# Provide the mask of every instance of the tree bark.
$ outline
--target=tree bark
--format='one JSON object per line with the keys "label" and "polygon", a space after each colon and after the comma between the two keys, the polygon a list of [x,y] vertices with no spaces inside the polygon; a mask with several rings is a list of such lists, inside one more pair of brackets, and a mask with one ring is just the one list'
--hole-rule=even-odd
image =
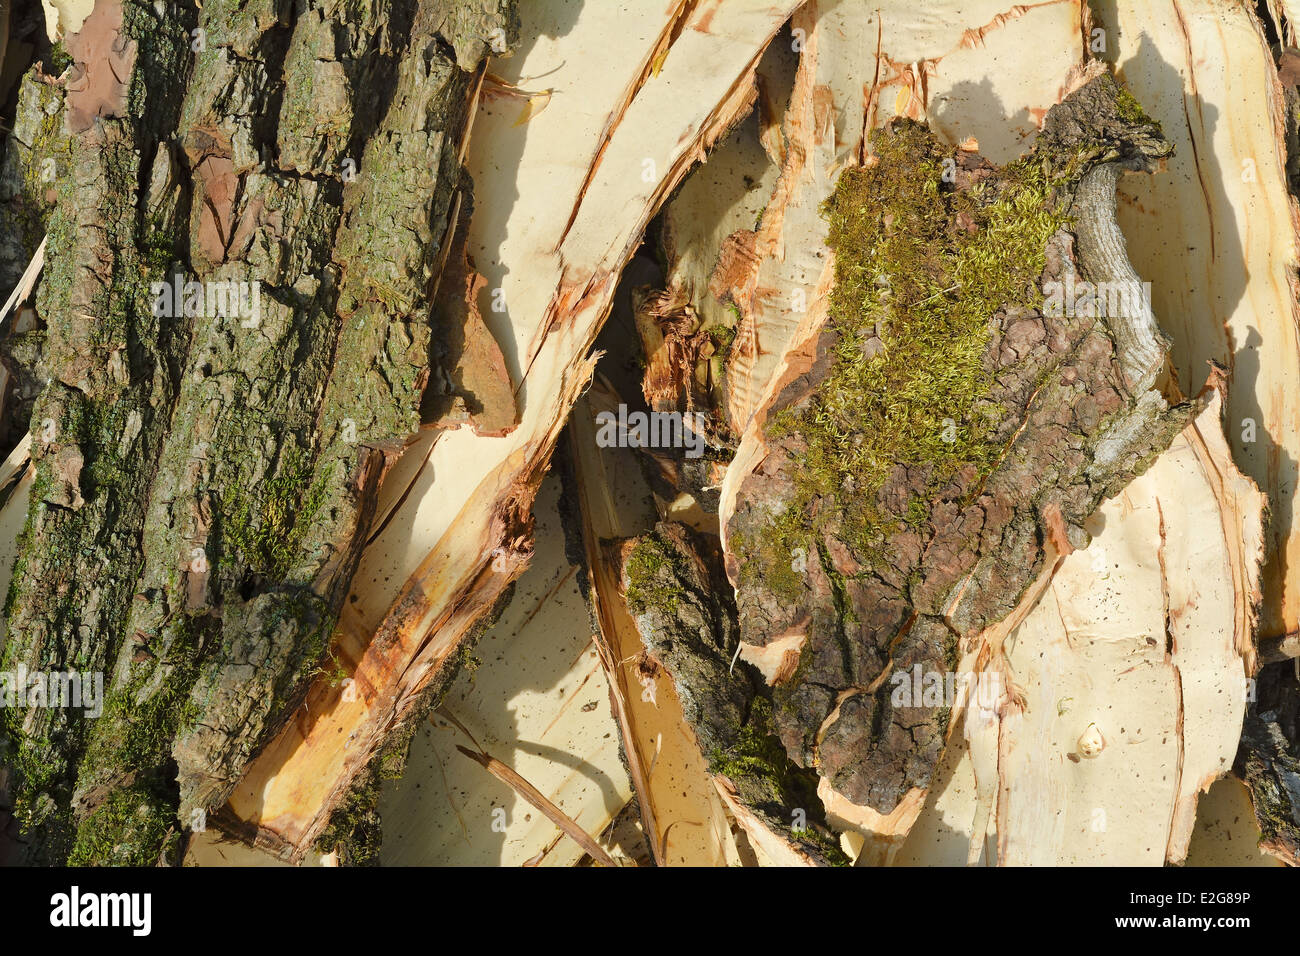
{"label": "tree bark", "polygon": [[[1251,8],[1218,0],[1069,0],[1009,7],[957,0],[797,0],[611,6],[602,1],[370,0],[28,0],[0,16],[0,459],[0,696],[27,676],[104,678],[104,696],[86,704],[0,697],[0,861],[143,865],[206,861],[231,837],[287,861],[378,862],[383,782],[407,771],[406,753],[502,608],[514,642],[476,675],[479,692],[559,645],[547,618],[510,597],[533,552],[534,500],[567,422],[574,465],[547,533],[561,523],[594,617],[565,621],[586,674],[528,709],[537,726],[603,747],[612,788],[574,786],[572,746],[551,780],[511,766],[504,739],[470,806],[507,778],[548,814],[508,821],[500,861],[556,862],[548,819],[586,848],[632,790],[655,864],[1180,863],[1189,857],[1201,795],[1233,765],[1251,795],[1262,850],[1295,864],[1300,835],[1295,559],[1296,253],[1300,64],[1286,2]],[[486,725],[531,734],[507,688]],[[611,733],[587,733],[605,714],[586,695],[609,683]],[[649,432],[611,427],[630,406],[648,413]]]}
{"label": "tree bark", "polygon": [[1234,771],[1249,786],[1254,813],[1261,832],[1261,846],[1292,866],[1300,866],[1300,711],[1300,694],[1296,690],[1294,661],[1269,665],[1259,673],[1256,698],[1246,716]]}
{"label": "tree bark", "polygon": [[[66,47],[76,64],[57,81],[34,72],[25,82],[46,113],[25,166],[56,160],[45,277],[36,306],[47,327],[38,373],[45,382],[32,422],[53,422],[52,438],[35,445],[37,477],[11,594],[6,666],[107,672],[104,715],[93,722],[68,709],[38,708],[6,714],[19,818],[36,860],[91,863],[175,861],[179,835],[221,804],[258,744],[294,714],[306,680],[326,666],[327,643],[369,527],[379,481],[418,422],[436,317],[428,306],[457,217],[469,213],[462,147],[489,43],[503,53],[518,28],[510,1],[393,0],[371,3],[214,2],[166,5],[102,2]],[[250,283],[258,305],[231,315],[179,301],[218,283]],[[179,283],[178,301],[157,309],[157,283]]]}
{"label": "tree bark", "polygon": [[848,863],[833,833],[827,828],[824,809],[817,795],[817,773],[794,764],[782,748],[769,699],[761,691],[761,681],[747,665],[733,666],[738,639],[736,611],[723,575],[721,554],[710,554],[705,543],[680,524],[660,523],[654,532],[621,545],[621,565],[627,608],[633,615],[650,659],[642,667],[666,669],[676,686],[686,720],[721,792],[744,808],[741,823],[758,846],[779,846],[785,860],[828,866]]}

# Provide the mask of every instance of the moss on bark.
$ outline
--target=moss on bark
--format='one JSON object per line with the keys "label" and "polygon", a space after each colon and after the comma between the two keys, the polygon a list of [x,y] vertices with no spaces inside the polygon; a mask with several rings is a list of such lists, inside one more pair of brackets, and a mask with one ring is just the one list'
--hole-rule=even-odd
{"label": "moss on bark", "polygon": [[740,481],[728,527],[743,640],[757,648],[802,637],[798,669],[772,689],[774,723],[794,763],[817,771],[850,802],[889,814],[908,790],[926,787],[941,755],[949,706],[895,707],[888,675],[915,668],[944,673],[983,630],[1011,612],[1042,569],[1049,536],[1063,533],[1076,547],[1087,543],[1083,523],[1099,504],[1143,471],[1196,411],[1192,403],[1170,409],[1149,384],[1164,365],[1164,341],[1134,334],[1139,317],[1047,308],[1045,284],[1112,280],[1131,273],[1113,219],[1113,184],[1120,168],[1149,169],[1172,148],[1108,75],[1100,75],[1050,111],[1034,148],[1024,159],[1000,170],[973,154],[945,150],[925,127],[899,120],[874,136],[867,166],[845,171],[825,208],[837,267],[828,320],[767,409],[764,459]]}

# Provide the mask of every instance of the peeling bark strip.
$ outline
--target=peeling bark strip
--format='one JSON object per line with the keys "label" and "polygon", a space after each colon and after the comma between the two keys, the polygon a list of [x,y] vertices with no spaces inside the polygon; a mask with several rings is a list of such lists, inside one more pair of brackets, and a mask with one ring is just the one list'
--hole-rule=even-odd
{"label": "peeling bark strip", "polygon": [[[1101,502],[1141,472],[1189,421],[1196,403],[1170,407],[1149,385],[1163,369],[1167,345],[1154,330],[1088,309],[1044,309],[1044,282],[1116,281],[1132,272],[1113,235],[1112,167],[1150,170],[1171,148],[1129,95],[1103,74],[1051,109],[1029,158],[999,171],[968,153],[947,159],[931,133],[900,120],[876,136],[866,169],[847,171],[827,208],[837,271],[828,324],[793,349],[769,402],[747,435],[723,495],[729,575],[737,587],[742,656],[764,670],[782,743],[797,765],[816,768],[835,794],[879,814],[893,811],[910,791],[927,787],[943,748],[952,700],[894,702],[898,674],[951,672],[980,635],[1013,611],[1055,553],[1087,544],[1083,523]],[[1013,697],[1011,677],[997,658],[988,662]],[[1023,264],[999,255],[1018,245]],[[963,317],[973,301],[989,311]]]}
{"label": "peeling bark strip", "polygon": [[426,389],[421,411],[423,420],[438,428],[457,427],[469,422],[476,434],[497,437],[507,434],[518,424],[518,410],[509,373],[501,349],[482,317],[479,302],[487,287],[487,279],[475,270],[466,250],[466,234],[471,211],[467,200],[462,207],[454,240],[448,247],[447,262],[438,281],[436,306],[444,322],[444,333],[434,345],[430,360],[431,367],[443,371]]}
{"label": "peeling bark strip", "polygon": [[[518,32],[511,0],[379,0],[373,3],[216,0],[167,6],[100,1],[72,50],[110,46],[116,58],[86,61],[87,91],[67,86],[65,152],[37,309],[49,327],[42,372],[50,379],[34,414],[57,423],[54,442],[33,450],[39,469],[9,604],[8,666],[106,670],[110,684],[104,718],[91,724],[56,708],[7,715],[21,821],[40,859],[153,863],[177,834],[223,801],[255,749],[296,709],[305,679],[318,670],[373,513],[379,479],[419,423],[418,406],[428,372],[431,294],[458,208],[463,144],[482,57]],[[188,290],[252,290],[253,313],[204,309]],[[153,284],[176,280],[187,301],[158,309]],[[94,78],[112,64],[123,82],[120,98]]]}

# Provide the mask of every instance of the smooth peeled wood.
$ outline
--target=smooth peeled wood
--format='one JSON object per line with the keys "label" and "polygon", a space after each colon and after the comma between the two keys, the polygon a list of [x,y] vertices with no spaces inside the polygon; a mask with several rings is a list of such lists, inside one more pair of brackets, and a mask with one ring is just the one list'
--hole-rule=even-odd
{"label": "smooth peeled wood", "polygon": [[1182,389],[1190,394],[1202,388],[1211,360],[1231,370],[1223,423],[1236,461],[1268,497],[1270,508],[1260,625],[1261,637],[1278,636],[1300,629],[1300,582],[1292,570],[1300,559],[1300,541],[1295,522],[1300,432],[1293,426],[1300,412],[1300,333],[1297,324],[1296,203],[1288,192],[1283,90],[1259,21],[1247,5],[1215,0],[1156,0],[1150,3],[1120,3],[1099,24],[1109,40],[1106,55],[1174,144],[1175,155],[1164,174],[1142,180],[1127,178],[1121,186],[1119,216],[1135,269],[1152,284],[1152,305],[1172,339],[1172,358]]}
{"label": "smooth peeled wood", "polygon": [[[994,384],[986,400],[997,411],[987,439],[996,449],[990,463],[958,466],[933,485],[925,461],[896,460],[878,487],[852,488],[853,474],[837,486],[800,492],[810,455],[844,453],[813,451],[804,429],[815,407],[829,430],[856,426],[836,420],[838,395],[825,387],[869,332],[843,313],[789,352],[770,401],[750,425],[723,490],[728,574],[736,586],[741,632],[740,658],[758,666],[771,689],[778,732],[793,761],[816,768],[829,789],[849,804],[840,816],[887,817],[926,789],[941,755],[951,701],[899,702],[891,677],[917,668],[940,674],[1011,612],[1054,565],[1054,554],[1084,536],[1080,527],[1103,498],[1118,491],[1182,429],[1195,407],[1169,407],[1150,387],[1164,359],[1164,343],[1146,349],[1149,316],[1053,316],[1032,295],[1004,300],[991,318],[981,361]],[[1108,246],[1113,219],[1111,171],[1120,165],[1150,169],[1169,148],[1147,121],[1126,120],[1114,81],[1103,75],[1091,80],[1049,113],[1030,163],[1051,165],[1076,152],[1085,157],[1078,171],[1053,185],[1070,214],[1073,233],[1058,229],[1047,242],[1041,281],[1072,281],[1075,268],[1093,281],[1125,281],[1122,246]],[[872,142],[879,154],[868,180],[884,192],[911,162],[930,162],[926,136],[896,122]],[[946,217],[944,201],[934,199],[934,209],[886,212],[881,233],[926,228],[913,217]],[[886,338],[905,335],[916,288],[904,286]],[[847,519],[865,493],[877,530],[857,532]],[[1001,175],[971,159],[971,182],[992,193]],[[1018,694],[997,650],[980,667],[1002,677],[1012,700]],[[952,202],[969,187],[959,166]],[[868,361],[894,362],[887,344]],[[793,413],[799,425],[766,430]],[[876,254],[873,250],[840,248],[839,256]],[[773,530],[794,515],[792,532]]]}

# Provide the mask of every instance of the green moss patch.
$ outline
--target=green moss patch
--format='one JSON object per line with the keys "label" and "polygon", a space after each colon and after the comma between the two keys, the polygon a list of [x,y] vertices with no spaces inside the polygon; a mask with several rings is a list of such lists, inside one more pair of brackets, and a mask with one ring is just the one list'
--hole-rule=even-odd
{"label": "green moss patch", "polygon": [[[709,773],[726,775],[736,785],[746,803],[778,820],[794,839],[812,846],[832,865],[848,865],[849,861],[825,826],[823,805],[817,794],[818,777],[814,770],[798,768],[790,759],[775,730],[770,702],[760,697],[753,701],[748,718],[731,745],[725,749],[715,748],[709,756]],[[793,809],[803,809],[806,819],[804,828],[794,829],[787,816]]]}
{"label": "green moss patch", "polygon": [[68,858],[68,866],[104,865],[125,866],[155,866],[173,838],[178,842],[179,836],[169,822],[173,817],[173,809],[144,786],[132,786],[111,791],[104,801],[80,826]]}
{"label": "green moss patch", "polygon": [[[833,339],[830,369],[808,401],[777,413],[768,428],[772,438],[792,437],[807,447],[794,457],[795,493],[760,546],[749,551],[760,559],[747,573],[762,575],[768,588],[779,588],[793,559],[813,560],[829,520],[836,523],[835,534],[868,560],[882,536],[907,525],[920,528],[928,518],[927,502],[959,472],[972,466],[980,477],[989,473],[1001,450],[990,438],[1003,413],[990,396],[993,380],[984,360],[993,334],[993,316],[1004,304],[1040,305],[1046,242],[1067,220],[1050,168],[1031,157],[961,191],[952,186],[957,162],[923,125],[897,120],[872,136],[873,164],[845,169],[822,211],[829,224],[828,244],[837,257],[827,325]],[[876,496],[900,464],[923,480],[896,512],[884,511]],[[796,593],[803,575],[795,573],[789,583]]]}
{"label": "green moss patch", "polygon": [[[676,611],[680,588],[677,582],[679,576],[673,573],[675,557],[653,534],[647,534],[638,541],[625,561],[626,598],[629,609],[635,615],[639,615],[652,608],[658,608],[671,617]],[[666,569],[670,573],[660,573]]]}
{"label": "green moss patch", "polygon": [[312,476],[312,467],[305,453],[291,444],[286,450],[284,462],[274,475],[261,481],[242,475],[226,484],[222,510],[226,523],[223,536],[224,543],[236,549],[245,564],[254,572],[272,579],[284,579],[299,555],[299,546],[315,516],[325,502],[333,474],[333,462],[324,465],[305,493],[301,490]]}

